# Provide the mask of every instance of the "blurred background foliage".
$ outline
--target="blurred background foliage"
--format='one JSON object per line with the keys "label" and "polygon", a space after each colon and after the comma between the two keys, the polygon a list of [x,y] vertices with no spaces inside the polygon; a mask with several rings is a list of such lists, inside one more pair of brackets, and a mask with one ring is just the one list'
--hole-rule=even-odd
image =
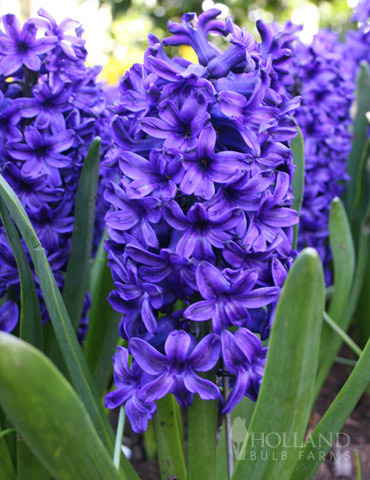
{"label": "blurred background foliage", "polygon": [[[222,16],[232,15],[238,24],[244,26],[256,35],[255,22],[259,17],[268,23],[276,21],[282,24],[291,19],[295,24],[302,24],[304,28],[301,35],[303,41],[310,42],[318,28],[327,27],[344,35],[350,26],[350,19],[353,7],[357,4],[357,0],[313,0],[309,1],[301,0],[225,0],[221,2],[210,0],[199,1],[195,0],[99,0],[101,6],[109,5],[113,21],[109,30],[114,47],[105,68],[106,77],[109,83],[114,83],[116,76],[122,74],[134,61],[140,61],[146,46],[146,37],[149,30],[161,38],[167,35],[167,24],[168,20],[180,21],[183,13],[193,11],[199,13],[210,8],[219,8],[222,12]],[[190,47],[182,47],[181,54],[192,61],[192,51]]]}
{"label": "blurred background foliage", "polygon": [[[302,24],[304,28],[301,34],[302,41],[309,43],[318,29],[327,27],[344,36],[346,31],[350,28],[350,19],[353,7],[357,6],[358,0],[224,0],[220,2],[212,0],[199,1],[195,0],[0,0],[0,14],[15,13],[21,17],[23,21],[30,16],[35,15],[40,6],[46,9],[59,21],[67,16],[77,19],[83,24],[90,63],[103,65],[102,79],[114,86],[118,80],[133,63],[142,61],[147,42],[147,33],[152,32],[160,38],[167,36],[167,20],[180,21],[182,14],[190,11],[201,12],[210,8],[217,8],[221,10],[223,18],[231,14],[238,24],[242,25],[257,36],[255,21],[260,18],[269,23],[275,21],[283,24],[288,20],[292,20],[294,24]],[[183,46],[179,53],[191,60],[195,60],[191,48]]]}

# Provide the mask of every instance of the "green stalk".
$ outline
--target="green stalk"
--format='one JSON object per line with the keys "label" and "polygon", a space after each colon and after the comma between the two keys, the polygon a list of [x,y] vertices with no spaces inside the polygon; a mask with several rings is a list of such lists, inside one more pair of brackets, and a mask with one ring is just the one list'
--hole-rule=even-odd
{"label": "green stalk", "polygon": [[120,466],[120,460],[122,448],[122,442],[124,430],[125,420],[126,415],[124,406],[122,405],[120,409],[117,429],[114,453],[113,463],[115,467],[119,470]]}
{"label": "green stalk", "polygon": [[352,350],[356,355],[361,356],[362,352],[361,348],[349,337],[345,331],[341,329],[331,317],[324,311],[324,319],[326,323],[330,326],[333,331],[339,335],[342,339]]}
{"label": "green stalk", "polygon": [[[187,458],[188,480],[216,480],[216,445],[217,423],[217,400],[204,401],[196,394],[193,402],[188,411],[188,435]],[[215,375],[210,372],[202,377],[211,381],[215,381]]]}
{"label": "green stalk", "polygon": [[187,477],[183,449],[183,442],[179,432],[178,423],[176,419],[175,406],[175,398],[169,394],[157,402],[157,411],[153,419],[154,433],[157,447],[158,457],[162,480],[167,480],[171,478],[176,478],[176,480],[186,480]]}

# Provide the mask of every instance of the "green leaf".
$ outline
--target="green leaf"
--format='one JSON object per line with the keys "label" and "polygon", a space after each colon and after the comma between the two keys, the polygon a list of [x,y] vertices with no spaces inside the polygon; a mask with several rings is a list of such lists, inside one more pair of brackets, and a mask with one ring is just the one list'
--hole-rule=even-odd
{"label": "green leaf", "polygon": [[104,479],[117,480],[121,478],[99,438],[88,414],[82,402],[70,385],[50,361],[37,349],[9,334],[0,333],[0,400],[7,414],[32,451],[54,477],[66,480],[100,480]]}
{"label": "green leaf", "polygon": [[51,479],[50,475],[40,461],[37,459],[24,440],[20,435],[17,435],[17,480],[49,480]]}
{"label": "green leaf", "polygon": [[74,386],[84,402],[92,418],[97,430],[101,432],[102,439],[108,446],[110,435],[109,431],[110,426],[95,390],[92,378],[79,345],[59,290],[43,249],[24,209],[13,191],[2,176],[0,176],[0,195],[3,199],[27,245],[36,270],[47,309],[60,347]]}
{"label": "green leaf", "polygon": [[110,269],[107,264],[107,253],[103,247],[106,236],[104,236],[94,261],[91,273],[90,284],[89,290],[92,298],[92,305],[89,314],[89,328],[84,345],[85,356],[91,371],[93,374],[96,386],[100,395],[105,392],[111,380],[113,372],[111,358],[114,352],[119,339],[119,332],[118,327],[122,315],[114,311],[107,299],[114,286]]}
{"label": "green leaf", "polygon": [[[286,460],[282,454],[285,442],[279,442],[275,449],[277,434],[281,440],[285,434],[287,444],[303,441],[309,417],[316,370],[318,362],[319,339],[321,330],[325,299],[325,287],[322,266],[317,252],[310,247],[302,251],[294,263],[283,288],[273,324],[264,376],[259,395],[248,433],[237,462],[232,480],[288,479],[294,468],[298,453],[298,448],[290,448]],[[261,436],[271,434],[271,440],[262,445]]]}
{"label": "green leaf", "polygon": [[355,448],[354,452],[356,460],[357,472],[357,480],[361,480],[362,477],[361,472],[361,467],[359,455],[357,450]]}
{"label": "green leaf", "polygon": [[74,225],[72,237],[70,256],[68,262],[65,281],[63,289],[63,298],[73,326],[76,330],[80,322],[88,284],[91,256],[94,233],[96,198],[99,174],[100,158],[100,149],[101,141],[98,136],[92,142],[82,168],[77,193],[74,212]]}
{"label": "green leaf", "polygon": [[[196,394],[192,403],[188,409],[187,422],[188,429],[187,446],[187,476],[188,480],[201,480],[205,479],[212,480],[216,480],[216,446],[217,424],[217,400],[204,401]],[[203,375],[203,378],[214,382],[214,375]]]}
{"label": "green leaf", "polygon": [[291,480],[308,480],[313,479],[323,460],[330,449],[331,445],[334,441],[334,435],[340,432],[346,421],[370,382],[370,340],[369,340],[355,368],[335,399],[310,436],[309,440],[300,453],[300,460],[297,464]]}
{"label": "green leaf", "polygon": [[[28,216],[16,195],[4,178],[0,174],[0,196],[4,201],[27,246],[35,267],[45,302],[55,334],[74,387],[82,399],[103,442],[113,455],[114,441],[114,436],[111,426],[102,406],[93,381],[92,376],[85,359],[70,320],[60,292],[43,249],[39,241]],[[121,456],[121,465],[129,480],[135,480],[139,478],[124,455]]]}
{"label": "green leaf", "polygon": [[178,480],[186,480],[187,477],[183,449],[183,443],[180,434],[174,405],[176,401],[173,395],[169,394],[157,401],[157,411],[153,419],[154,433],[157,447],[158,459],[161,472],[161,476],[162,480],[168,480],[175,477]]}
{"label": "green leaf", "polygon": [[334,332],[341,338],[356,355],[361,356],[362,352],[361,348],[351,339],[347,333],[343,331],[331,317],[325,312],[324,313],[324,320],[333,331]]}
{"label": "green leaf", "polygon": [[[292,187],[294,198],[292,208],[298,212],[299,215],[302,205],[304,188],[305,172],[304,142],[302,134],[300,129],[297,124],[298,135],[292,139],[291,144],[291,150],[293,154],[293,162],[295,166],[295,170],[292,182]],[[299,224],[294,226],[294,231],[293,248],[296,248],[297,244],[297,240],[298,234]]]}
{"label": "green leaf", "polygon": [[41,350],[43,349],[43,340],[42,323],[38,298],[36,288],[32,271],[18,233],[2,199],[0,197],[0,214],[7,236],[8,240],[13,252],[16,262],[19,274],[20,281],[21,297],[20,328],[19,337],[33,345]]}
{"label": "green leaf", "polygon": [[[329,236],[330,244],[333,256],[334,270],[334,288],[332,294],[328,312],[330,318],[333,319],[340,328],[346,332],[350,319],[347,314],[347,307],[349,300],[355,267],[355,255],[350,226],[343,206],[339,198],[335,198],[332,202],[330,211],[329,224],[330,235]],[[339,336],[335,335],[329,325],[324,324],[321,337],[321,341],[319,363],[319,368],[316,381],[315,396],[318,394],[328,374],[341,345],[342,340]]]}
{"label": "green leaf", "polygon": [[[21,291],[21,303],[20,324],[19,337],[25,341],[33,345],[42,351],[43,349],[43,339],[42,322],[39,303],[36,288],[32,271],[18,233],[2,199],[0,197],[0,213],[5,230],[16,261],[19,274]],[[23,440],[19,437],[17,443],[17,480],[43,480],[49,478],[42,466],[25,444]]]}
{"label": "green leaf", "polygon": [[16,475],[14,466],[9,452],[8,445],[5,439],[5,436],[10,433],[12,433],[8,431],[13,429],[10,428],[2,429],[2,425],[0,423],[0,476],[1,480],[16,480]]}
{"label": "green leaf", "polygon": [[[370,303],[369,287],[370,283],[370,255],[367,256],[366,263],[366,271],[365,271],[362,289],[359,300],[355,317],[356,324],[358,329],[358,341],[362,347],[370,336],[370,323],[369,321]],[[369,249],[370,251],[370,244]]]}
{"label": "green leaf", "polygon": [[[366,192],[366,152],[368,143],[367,132],[369,124],[366,115],[370,108],[370,78],[369,65],[363,61],[359,70],[357,78],[356,99],[355,105],[356,111],[351,151],[347,160],[347,169],[350,179],[344,195],[346,208],[350,221],[356,230],[360,223],[364,213],[362,208],[360,208],[361,204],[367,205],[368,192]],[[357,230],[355,237],[357,237]]]}

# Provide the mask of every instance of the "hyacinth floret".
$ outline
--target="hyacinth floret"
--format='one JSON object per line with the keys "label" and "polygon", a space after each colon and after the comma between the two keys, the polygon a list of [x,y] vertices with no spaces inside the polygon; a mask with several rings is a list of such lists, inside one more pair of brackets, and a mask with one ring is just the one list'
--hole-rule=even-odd
{"label": "hyacinth floret", "polygon": [[[106,162],[117,169],[119,180],[106,186],[105,197],[112,207],[105,217],[109,235],[106,245],[115,287],[109,298],[113,307],[122,314],[120,333],[128,343],[127,348],[119,348],[113,359],[116,389],[106,396],[106,407],[114,408],[126,402],[127,414],[135,431],[142,432],[156,411],[155,402],[170,392],[175,395],[180,405],[189,406],[195,393],[203,399],[222,401],[220,387],[201,375],[214,369],[225,372],[231,379],[232,393],[223,408],[227,413],[246,395],[255,400],[262,377],[266,353],[261,344],[268,336],[280,290],[295,255],[292,249],[293,227],[298,221],[297,213],[291,207],[293,197],[291,183],[294,168],[289,145],[297,130],[292,115],[299,102],[282,88],[280,76],[291,53],[261,21],[259,26],[266,33],[264,42],[257,43],[250,33],[234,24],[231,19],[219,20],[219,10],[211,9],[197,17],[194,13],[184,14],[181,23],[169,22],[171,36],[161,41],[151,33],[142,65],[136,64],[124,76],[120,85],[120,99],[112,109],[115,114],[111,130],[116,146],[106,155]],[[167,55],[165,46],[174,46],[189,44],[198,56],[199,64]],[[224,50],[209,39],[222,36],[229,45]]]}

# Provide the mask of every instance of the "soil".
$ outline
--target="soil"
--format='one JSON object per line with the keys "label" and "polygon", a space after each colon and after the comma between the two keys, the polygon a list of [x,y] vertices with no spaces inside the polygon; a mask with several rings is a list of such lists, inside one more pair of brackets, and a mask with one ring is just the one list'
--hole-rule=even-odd
{"label": "soil", "polygon": [[[357,473],[356,460],[354,451],[357,450],[359,456],[361,468],[361,480],[370,480],[370,395],[365,393],[358,403],[342,429],[342,433],[347,434],[342,436],[342,443],[347,444],[349,440],[349,445],[343,448],[339,446],[334,446],[324,462],[314,480],[357,480]],[[348,377],[351,372],[351,367],[335,363],[315,405],[313,413],[311,417],[311,424],[316,425],[331,403]],[[345,348],[341,352],[342,357],[349,358],[350,354]]]}
{"label": "soil", "polygon": [[[315,480],[358,480],[355,453],[356,449],[360,459],[362,480],[370,480],[370,395],[365,393],[344,425],[342,432],[341,441],[343,447],[336,443],[315,476]],[[352,368],[341,364],[335,363],[329,376],[317,400],[311,416],[308,433],[313,429],[327,409],[347,379]],[[146,460],[142,436],[134,433],[126,421],[124,445],[131,449],[132,454],[131,461],[135,469],[142,480],[160,480],[160,474],[157,460]],[[339,355],[345,358],[351,358],[351,354],[344,348]]]}

